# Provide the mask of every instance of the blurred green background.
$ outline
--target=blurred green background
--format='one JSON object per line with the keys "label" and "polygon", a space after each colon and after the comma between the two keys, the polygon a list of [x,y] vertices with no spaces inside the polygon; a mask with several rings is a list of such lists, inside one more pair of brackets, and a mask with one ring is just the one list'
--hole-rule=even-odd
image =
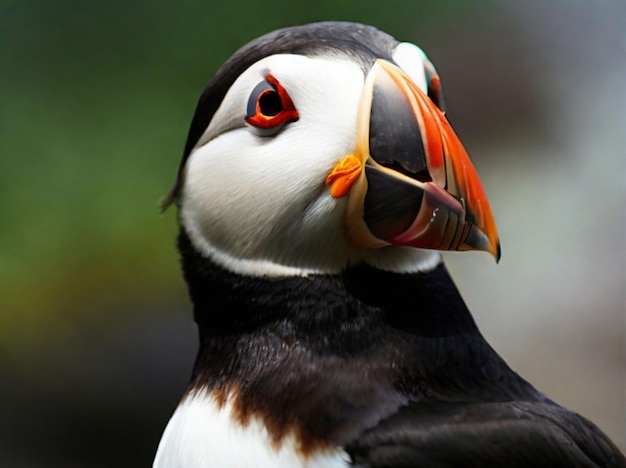
{"label": "blurred green background", "polygon": [[90,466],[149,466],[164,427],[186,385],[196,350],[195,330],[174,246],[176,223],[174,209],[160,216],[157,203],[172,185],[197,97],[219,65],[246,41],[278,27],[330,18],[370,23],[427,51],[442,76],[451,121],[475,161],[493,205],[503,243],[503,261],[496,267],[482,255],[447,255],[450,268],[487,338],[511,365],[551,397],[591,418],[624,449],[625,436],[624,301],[624,192],[626,12],[622,1],[539,1],[398,0],[352,2],[345,0],[294,1],[172,2],[107,2],[91,0],[6,1],[0,3],[0,465],[10,467]]}

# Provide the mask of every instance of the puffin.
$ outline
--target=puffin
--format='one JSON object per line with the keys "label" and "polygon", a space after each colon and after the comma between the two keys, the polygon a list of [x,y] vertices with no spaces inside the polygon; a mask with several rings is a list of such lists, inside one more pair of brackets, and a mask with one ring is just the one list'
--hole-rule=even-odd
{"label": "puffin", "polygon": [[247,467],[626,467],[626,459],[613,442],[588,419],[555,403],[512,370],[483,337],[442,261],[441,251],[484,251],[498,260],[502,251],[493,214],[473,164],[446,117],[441,81],[431,61],[417,45],[400,41],[375,27],[349,22],[321,22],[275,30],[246,44],[220,67],[198,100],[175,183],[164,205],[176,204],[179,227],[177,245],[199,335],[199,348],[188,387],[164,431],[153,463],[154,468]]}

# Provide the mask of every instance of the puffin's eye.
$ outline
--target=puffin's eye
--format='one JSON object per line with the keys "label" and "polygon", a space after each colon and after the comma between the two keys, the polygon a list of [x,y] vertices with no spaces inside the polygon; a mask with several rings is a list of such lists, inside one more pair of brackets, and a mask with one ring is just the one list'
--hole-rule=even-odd
{"label": "puffin's eye", "polygon": [[272,136],[276,134],[288,123],[298,120],[298,113],[291,99],[285,90],[273,76],[268,75],[265,80],[256,85],[251,94],[248,101],[246,116],[245,118],[246,122],[258,129],[261,136]]}

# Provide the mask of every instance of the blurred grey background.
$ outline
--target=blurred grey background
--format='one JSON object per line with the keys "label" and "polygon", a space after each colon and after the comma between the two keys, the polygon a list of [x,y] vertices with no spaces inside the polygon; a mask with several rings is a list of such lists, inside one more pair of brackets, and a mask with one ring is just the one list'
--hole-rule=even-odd
{"label": "blurred grey background", "polygon": [[626,17],[626,6],[621,0],[432,1],[398,0],[350,2],[346,0],[202,2],[101,2],[93,0],[0,1],[0,419],[0,465],[10,467],[68,467],[149,466],[164,427],[186,385],[195,354],[196,336],[174,246],[176,228],[174,209],[160,216],[156,203],[173,182],[196,99],[218,66],[244,42],[278,27],[326,19],[352,20],[373,24],[403,40],[414,41],[428,53],[442,77],[450,119],[475,162],[493,208],[503,244],[503,258],[498,266],[485,254],[445,254],[446,260],[483,333],[513,368],[554,399],[595,421],[622,449],[626,449],[625,280]]}

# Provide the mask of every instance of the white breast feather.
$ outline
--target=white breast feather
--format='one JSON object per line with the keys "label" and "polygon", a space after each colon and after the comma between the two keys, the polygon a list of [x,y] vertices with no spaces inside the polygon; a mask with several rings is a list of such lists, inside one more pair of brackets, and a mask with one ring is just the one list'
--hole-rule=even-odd
{"label": "white breast feather", "polygon": [[265,467],[290,468],[336,468],[349,466],[349,456],[341,449],[324,450],[306,457],[297,451],[295,436],[291,435],[285,438],[279,447],[273,447],[267,430],[260,420],[253,418],[243,427],[232,415],[232,405],[230,399],[221,408],[212,396],[202,393],[195,393],[186,397],[178,407],[167,425],[159,445],[153,466],[155,468]]}

